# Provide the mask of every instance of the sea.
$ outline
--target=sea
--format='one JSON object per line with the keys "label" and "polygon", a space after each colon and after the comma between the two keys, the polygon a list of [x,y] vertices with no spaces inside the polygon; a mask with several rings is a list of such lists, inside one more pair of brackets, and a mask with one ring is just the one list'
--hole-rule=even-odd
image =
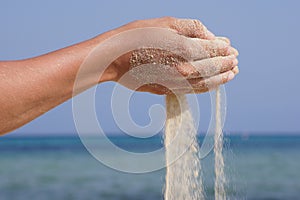
{"label": "sea", "polygon": [[[75,135],[37,136],[0,136],[0,200],[111,200],[150,200],[163,199],[165,169],[143,174],[136,174],[121,172],[106,166],[93,157],[86,149],[79,137]],[[300,199],[300,135],[294,134],[237,134],[225,134],[225,170],[227,182],[226,190],[228,199],[271,200],[295,200]],[[109,138],[114,144],[129,151],[136,152],[145,152],[163,147],[162,136],[156,136],[146,139],[139,139],[116,135]],[[201,160],[203,177],[206,199],[214,199],[214,173],[213,152]],[[203,137],[199,136],[200,145]],[[112,151],[110,157],[114,156]]]}

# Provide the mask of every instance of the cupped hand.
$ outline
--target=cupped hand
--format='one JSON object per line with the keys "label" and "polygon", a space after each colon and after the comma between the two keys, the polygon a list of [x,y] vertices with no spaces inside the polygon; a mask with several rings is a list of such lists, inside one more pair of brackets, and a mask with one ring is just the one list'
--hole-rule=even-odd
{"label": "cupped hand", "polygon": [[237,66],[238,62],[237,58],[238,54],[237,50],[232,47],[228,38],[221,37],[215,37],[199,20],[183,19],[179,19],[168,17],[146,20],[141,20],[130,23],[115,30],[116,34],[131,30],[145,28],[164,28],[169,30],[173,34],[162,35],[166,48],[147,47],[128,52],[117,59],[111,64],[110,68],[116,75],[114,80],[131,89],[139,91],[148,92],[161,95],[172,93],[203,93],[215,88],[220,85],[232,80],[239,71]]}

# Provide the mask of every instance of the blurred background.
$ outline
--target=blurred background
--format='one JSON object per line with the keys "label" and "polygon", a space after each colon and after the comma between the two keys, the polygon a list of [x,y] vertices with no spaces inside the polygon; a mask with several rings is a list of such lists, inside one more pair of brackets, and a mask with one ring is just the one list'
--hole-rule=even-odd
{"label": "blurred background", "polygon": [[[299,122],[300,104],[299,75],[300,71],[299,60],[300,32],[299,23],[300,19],[299,2],[290,0],[283,2],[278,0],[268,1],[244,1],[232,0],[224,2],[214,0],[210,1],[119,1],[113,0],[104,2],[93,0],[84,2],[74,1],[40,1],[34,0],[20,1],[12,0],[8,1],[0,0],[0,60],[12,60],[28,58],[46,53],[83,41],[137,19],[144,19],[168,16],[199,19],[215,34],[228,37],[240,52],[239,61],[240,74],[233,81],[226,85],[227,105],[227,113],[224,131],[226,135],[226,158],[228,181],[228,192],[231,199],[297,199],[300,188],[299,158],[300,142],[300,129]],[[71,99],[70,100],[14,132],[0,138],[0,199],[162,199],[164,170],[142,175],[126,174],[107,168],[93,158],[85,149],[79,140],[73,120]],[[97,87],[96,104],[97,116],[103,129],[118,145],[127,147],[133,151],[138,151],[143,148],[161,148],[161,136],[156,136],[143,141],[124,135],[113,120],[110,99],[115,83],[105,83]],[[130,104],[130,112],[134,121],[141,125],[147,125],[150,121],[148,114],[149,107],[154,104],[164,104],[164,97],[141,93],[134,95]],[[199,133],[205,133],[209,125],[211,115],[210,94],[197,95],[201,113]],[[213,198],[213,154],[203,160],[207,199]]]}

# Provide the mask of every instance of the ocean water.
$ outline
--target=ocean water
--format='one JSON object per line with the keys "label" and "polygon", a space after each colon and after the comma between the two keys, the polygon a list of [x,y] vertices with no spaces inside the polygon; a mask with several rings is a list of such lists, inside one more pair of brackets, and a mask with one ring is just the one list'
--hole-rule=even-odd
{"label": "ocean water", "polygon": [[[129,174],[116,171],[105,166],[91,156],[84,147],[78,137],[11,137],[0,137],[0,200],[54,200],[82,199],[86,200],[101,199],[115,200],[119,199],[142,200],[148,200],[163,199],[165,169],[145,174]],[[230,182],[226,187],[229,199],[300,199],[300,136],[277,135],[273,136],[265,136],[261,135],[244,137],[240,136],[225,136],[225,159],[226,167],[225,172]],[[115,136],[110,139],[120,147],[135,152],[145,152],[157,149],[162,147],[161,137],[155,137],[145,140]],[[204,174],[204,183],[206,194],[206,199],[214,199],[214,193],[213,154],[211,153],[201,161]]]}

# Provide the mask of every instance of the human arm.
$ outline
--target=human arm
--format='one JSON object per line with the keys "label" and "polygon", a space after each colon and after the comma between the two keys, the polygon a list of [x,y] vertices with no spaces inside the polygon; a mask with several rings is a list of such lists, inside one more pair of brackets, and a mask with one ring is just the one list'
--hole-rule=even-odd
{"label": "human arm", "polygon": [[[80,80],[78,90],[74,92],[74,84],[80,67],[84,61],[95,47],[102,43],[107,39],[122,32],[136,28],[155,27],[173,29],[179,34],[189,37],[200,38],[210,40],[216,39],[204,26],[197,21],[189,20],[180,20],[172,18],[161,18],[157,19],[136,21],[114,30],[107,32],[89,40],[71,46],[63,49],[33,58],[16,61],[4,61],[0,62],[0,107],[1,111],[0,116],[0,134],[4,134],[13,130],[27,123],[69,99],[73,96],[99,83],[110,81],[114,81],[118,82],[123,75],[130,69],[130,53],[120,57],[110,64],[107,68],[103,69],[104,72],[100,78],[96,81],[90,78],[93,74],[89,73]],[[216,82],[216,84],[222,84],[229,80],[228,76],[231,72],[236,73],[238,72],[234,62],[235,58],[232,58],[228,64],[226,70],[219,73],[223,77],[220,82]],[[165,93],[164,89],[157,87],[144,86],[138,90],[161,94]],[[237,54],[229,49],[230,45],[221,47],[229,54]],[[195,87],[204,92],[207,88],[203,88],[198,81],[198,86],[195,82]],[[179,71],[189,67],[182,65],[178,67]],[[102,68],[107,67],[100,65],[96,67]],[[190,73],[188,70],[182,73]]]}

